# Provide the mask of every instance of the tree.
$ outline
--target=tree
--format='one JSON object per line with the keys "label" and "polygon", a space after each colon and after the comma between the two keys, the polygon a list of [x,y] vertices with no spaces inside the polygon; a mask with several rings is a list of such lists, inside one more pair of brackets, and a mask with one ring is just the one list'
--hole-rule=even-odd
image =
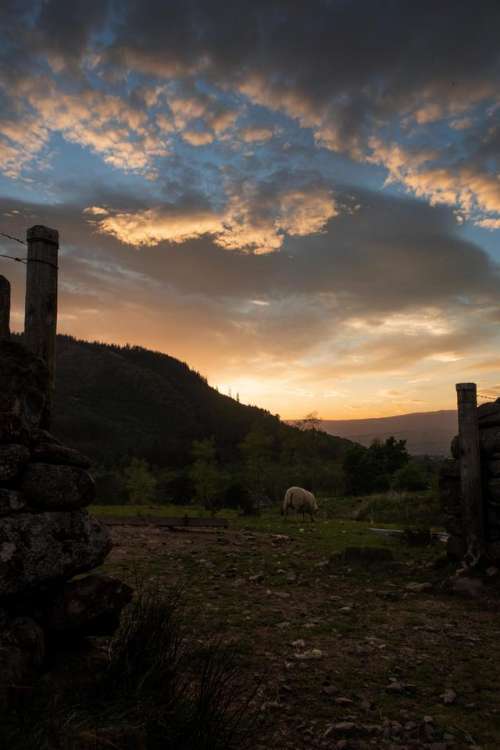
{"label": "tree", "polygon": [[129,499],[132,504],[147,504],[153,502],[155,498],[156,480],[150,470],[146,461],[138,458],[133,458],[129,466],[125,468],[124,472],[125,480],[125,486],[128,493]]}
{"label": "tree", "polygon": [[246,436],[240,445],[240,450],[243,458],[245,475],[249,486],[252,491],[262,493],[266,493],[273,463],[274,438],[259,427],[254,427]]}
{"label": "tree", "polygon": [[418,491],[426,489],[430,484],[427,477],[421,466],[419,466],[415,461],[410,461],[398,470],[395,473],[393,479],[393,488],[398,491]]}
{"label": "tree", "polygon": [[406,449],[406,440],[397,440],[392,436],[384,442],[374,440],[368,449],[360,445],[353,445],[344,456],[343,467],[346,493],[354,495],[369,494],[375,492],[385,492],[390,488],[394,474],[405,466],[409,460],[409,455]]}
{"label": "tree", "polygon": [[195,496],[196,500],[202,504],[205,508],[215,513],[217,506],[217,500],[223,489],[224,481],[224,476],[220,470],[217,461],[215,443],[214,438],[198,441],[194,441],[192,445],[192,453],[194,460],[189,472],[189,475],[193,484]]}
{"label": "tree", "polygon": [[368,494],[373,491],[374,481],[374,468],[372,464],[372,456],[370,450],[359,444],[354,444],[346,453],[342,464],[345,486],[345,491],[347,495],[357,495]]}
{"label": "tree", "polygon": [[309,413],[303,418],[295,423],[297,427],[302,430],[318,430],[321,423],[321,419],[316,411],[312,411],[314,412]]}

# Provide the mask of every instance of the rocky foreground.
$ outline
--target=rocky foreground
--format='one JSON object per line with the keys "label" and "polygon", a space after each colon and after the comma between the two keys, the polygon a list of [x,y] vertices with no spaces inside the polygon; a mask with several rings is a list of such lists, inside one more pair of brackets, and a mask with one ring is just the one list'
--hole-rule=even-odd
{"label": "rocky foreground", "polygon": [[26,686],[45,665],[60,643],[91,635],[111,634],[118,624],[120,611],[131,598],[132,589],[115,578],[95,574],[76,578],[100,565],[111,550],[111,539],[105,526],[83,509],[94,500],[94,482],[89,472],[90,463],[86,457],[62,444],[43,427],[48,413],[48,374],[43,362],[15,341],[0,341],[0,700],[6,706],[14,699],[19,686]]}

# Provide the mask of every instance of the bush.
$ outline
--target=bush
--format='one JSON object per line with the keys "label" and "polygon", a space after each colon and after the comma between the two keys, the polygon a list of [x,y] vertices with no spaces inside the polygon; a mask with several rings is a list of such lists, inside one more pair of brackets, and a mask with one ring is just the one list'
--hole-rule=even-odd
{"label": "bush", "polygon": [[388,493],[359,498],[357,506],[351,516],[356,520],[377,523],[394,523],[402,525],[409,524],[421,527],[440,526],[444,523],[441,507],[437,496],[430,492],[412,493],[393,493]]}
{"label": "bush", "polygon": [[398,491],[420,491],[426,489],[429,484],[429,480],[421,467],[415,462],[409,462],[395,473],[393,480],[393,488]]}

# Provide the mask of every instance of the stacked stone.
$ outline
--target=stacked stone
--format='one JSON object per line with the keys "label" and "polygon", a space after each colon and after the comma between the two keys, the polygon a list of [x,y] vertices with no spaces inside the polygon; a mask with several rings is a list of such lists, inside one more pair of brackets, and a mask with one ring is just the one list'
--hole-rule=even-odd
{"label": "stacked stone", "polygon": [[[487,556],[493,561],[500,562],[500,400],[478,406],[478,418],[481,460],[483,509]],[[446,526],[449,534],[448,551],[453,558],[460,559],[465,553],[465,537],[461,507],[460,474],[460,447],[458,435],[452,440],[451,451],[453,458],[444,462],[440,474],[439,485],[441,504],[447,520]]]}
{"label": "stacked stone", "polygon": [[102,563],[110,550],[111,542],[107,529],[83,509],[94,500],[94,482],[88,471],[90,465],[87,458],[62,444],[42,427],[47,411],[48,373],[44,363],[19,344],[10,340],[1,340],[0,345],[0,699],[9,686],[25,679],[27,672],[42,664],[47,647],[63,636],[101,635],[112,632],[118,623],[120,610],[130,600],[131,590],[119,581],[106,576],[93,575],[70,581],[74,576],[91,570]]}

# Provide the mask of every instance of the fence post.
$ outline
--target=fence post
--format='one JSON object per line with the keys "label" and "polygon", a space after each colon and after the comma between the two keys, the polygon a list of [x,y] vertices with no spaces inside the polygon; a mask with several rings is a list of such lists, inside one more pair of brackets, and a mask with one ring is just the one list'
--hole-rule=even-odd
{"label": "fence post", "polygon": [[7,339],[10,337],[10,283],[4,276],[0,275],[0,340]]}
{"label": "fence post", "polygon": [[460,383],[456,385],[457,394],[460,453],[460,470],[462,515],[467,552],[464,561],[468,567],[474,566],[481,558],[484,546],[484,523],[482,501],[481,470],[478,420],[477,407],[477,394],[476,383]]}
{"label": "fence post", "polygon": [[[27,230],[27,242],[28,248],[26,286],[25,315],[25,345],[34,353],[45,361],[49,372],[49,404],[52,399],[55,380],[55,359],[57,312],[58,254],[59,244],[59,236],[57,231],[40,225],[36,225]],[[47,422],[50,417],[47,413]]]}

